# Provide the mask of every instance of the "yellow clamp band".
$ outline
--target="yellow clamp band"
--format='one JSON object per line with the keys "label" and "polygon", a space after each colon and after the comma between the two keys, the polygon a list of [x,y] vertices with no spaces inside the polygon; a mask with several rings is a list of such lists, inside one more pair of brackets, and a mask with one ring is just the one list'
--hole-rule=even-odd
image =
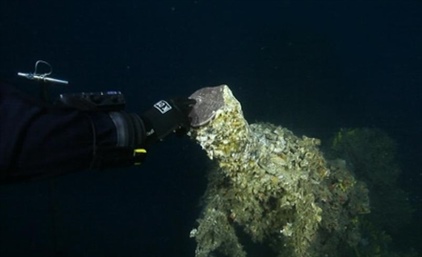
{"label": "yellow clamp band", "polygon": [[[134,158],[135,157],[138,155],[145,154],[147,153],[146,149],[138,148],[140,149],[134,149],[133,154]],[[142,163],[140,162],[135,162],[134,165],[139,165]]]}
{"label": "yellow clamp band", "polygon": [[134,153],[133,154],[134,156],[138,154],[143,154],[147,153],[146,149],[138,148],[140,149],[134,149]]}

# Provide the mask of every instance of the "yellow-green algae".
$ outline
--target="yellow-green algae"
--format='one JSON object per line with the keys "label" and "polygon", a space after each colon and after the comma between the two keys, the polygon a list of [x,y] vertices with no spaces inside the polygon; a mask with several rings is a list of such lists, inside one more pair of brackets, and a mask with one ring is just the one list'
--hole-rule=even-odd
{"label": "yellow-green algae", "polygon": [[232,94],[228,87],[224,85],[223,94],[225,105],[215,112],[215,116],[208,124],[190,130],[190,136],[196,140],[206,152],[209,158],[218,163],[217,168],[209,173],[209,182],[204,197],[204,208],[197,227],[190,232],[197,242],[196,257],[212,256],[218,252],[228,256],[248,256],[239,239],[239,229],[243,231],[253,242],[257,242],[272,248],[276,256],[333,256],[341,244],[355,246],[360,238],[358,228],[360,214],[369,213],[368,193],[365,185],[355,179],[342,159],[327,161],[318,148],[320,140],[304,136],[300,138],[285,128],[268,123],[248,124],[243,115],[240,104]]}

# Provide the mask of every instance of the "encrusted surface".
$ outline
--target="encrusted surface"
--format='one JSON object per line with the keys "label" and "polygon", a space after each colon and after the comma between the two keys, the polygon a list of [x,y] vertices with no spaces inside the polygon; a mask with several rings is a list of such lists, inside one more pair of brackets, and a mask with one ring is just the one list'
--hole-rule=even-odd
{"label": "encrusted surface", "polygon": [[331,249],[323,249],[320,238],[340,243],[340,233],[342,238],[354,238],[352,245],[359,236],[357,231],[352,229],[344,232],[344,227],[353,228],[352,220],[358,214],[368,212],[367,192],[364,185],[357,183],[341,161],[328,164],[318,148],[320,140],[306,137],[299,138],[287,129],[267,123],[253,124],[249,125],[243,116],[240,104],[226,85],[217,87],[224,103],[219,109],[213,109],[213,117],[205,123],[197,122],[198,126],[190,130],[190,136],[196,140],[206,152],[209,158],[215,160],[219,167],[210,172],[208,187],[204,197],[205,205],[203,216],[198,220],[199,226],[190,233],[197,243],[196,257],[210,256],[215,250],[229,256],[243,256],[247,255],[239,241],[236,230],[240,228],[255,242],[259,242],[272,247],[279,256],[322,256],[326,253],[332,254]]}

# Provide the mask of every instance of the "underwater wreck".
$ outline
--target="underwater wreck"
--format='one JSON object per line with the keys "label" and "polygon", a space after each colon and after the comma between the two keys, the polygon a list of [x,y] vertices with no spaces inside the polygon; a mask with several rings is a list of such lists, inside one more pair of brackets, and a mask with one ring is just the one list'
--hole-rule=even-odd
{"label": "underwater wreck", "polygon": [[233,256],[240,257],[249,256],[243,241],[255,243],[272,250],[275,256],[333,256],[339,256],[343,248],[353,249],[361,239],[359,231],[360,217],[369,212],[369,204],[368,191],[365,183],[357,180],[347,166],[345,161],[340,159],[327,160],[319,149],[320,140],[304,136],[300,137],[296,136],[288,129],[268,123],[248,124],[243,115],[241,106],[227,85],[200,89],[191,96],[197,103],[191,113],[192,127],[189,134],[206,152],[209,158],[215,161],[216,167],[208,173],[208,184],[203,200],[204,204],[202,213],[198,220],[198,226],[191,231],[190,235],[197,243],[195,257],[222,256]]}

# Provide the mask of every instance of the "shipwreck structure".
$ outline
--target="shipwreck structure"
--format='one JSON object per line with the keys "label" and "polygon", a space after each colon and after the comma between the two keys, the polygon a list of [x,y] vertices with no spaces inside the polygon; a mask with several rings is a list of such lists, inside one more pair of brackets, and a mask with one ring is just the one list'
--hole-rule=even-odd
{"label": "shipwreck structure", "polygon": [[192,119],[192,128],[189,134],[206,152],[209,158],[215,161],[216,168],[210,171],[208,177],[208,186],[204,196],[204,207],[197,227],[192,230],[190,234],[197,242],[196,257],[219,256],[233,256],[240,257],[249,256],[244,245],[245,240],[263,245],[272,251],[277,256],[332,256],[343,247],[353,248],[360,241],[359,226],[360,215],[369,212],[368,192],[365,184],[356,180],[343,160],[326,160],[319,149],[320,140],[303,136],[299,138],[286,128],[267,123],[249,124],[244,118],[240,104],[226,85],[200,89],[190,97],[198,101],[190,115]]}

